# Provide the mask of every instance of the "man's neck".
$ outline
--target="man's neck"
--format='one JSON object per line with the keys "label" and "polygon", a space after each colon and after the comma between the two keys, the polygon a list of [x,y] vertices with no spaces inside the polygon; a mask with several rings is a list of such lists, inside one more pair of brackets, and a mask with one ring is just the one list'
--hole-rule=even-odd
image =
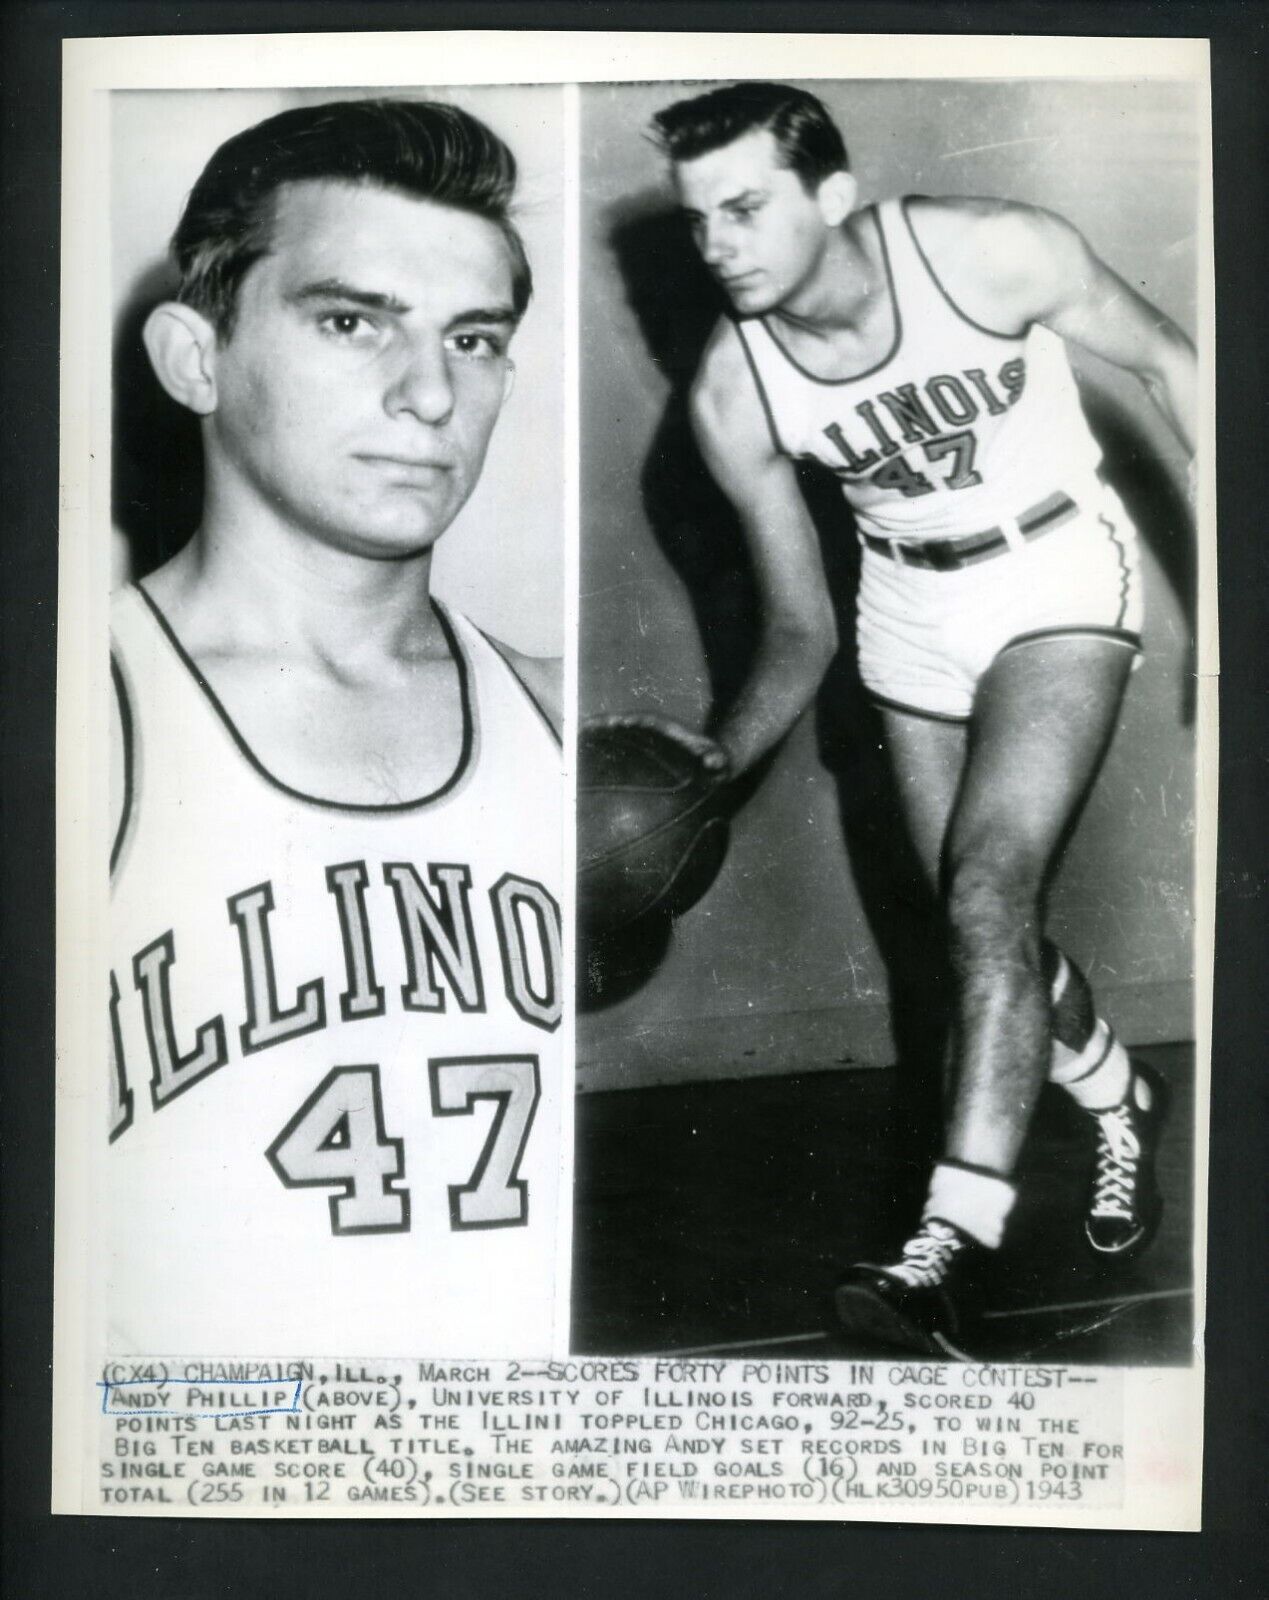
{"label": "man's neck", "polygon": [[799,332],[830,338],[836,332],[855,332],[865,323],[886,287],[884,267],[870,247],[860,211],[855,212],[831,234],[826,249],[813,277],[771,314]]}
{"label": "man's neck", "polygon": [[203,653],[284,655],[371,669],[376,661],[409,660],[449,652],[430,600],[431,549],[405,559],[380,560],[354,555],[303,535],[277,537],[274,530],[255,538],[244,527],[209,516],[180,554],[145,582],[196,660]]}

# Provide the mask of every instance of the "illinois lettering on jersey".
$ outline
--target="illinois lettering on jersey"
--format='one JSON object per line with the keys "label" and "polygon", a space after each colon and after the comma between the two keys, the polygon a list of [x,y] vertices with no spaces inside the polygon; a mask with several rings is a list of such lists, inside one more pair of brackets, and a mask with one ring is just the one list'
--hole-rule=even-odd
{"label": "illinois lettering on jersey", "polygon": [[561,1151],[571,1113],[558,1050],[564,988],[560,914],[563,807],[560,750],[547,723],[499,652],[465,619],[438,610],[460,668],[465,733],[456,769],[434,794],[387,806],[340,805],[287,788],[248,747],[148,597],[132,588],[117,598],[112,619],[115,676],[124,715],[128,804],[116,850],[111,911],[111,1074],[105,1287],[112,1354],[534,1355],[551,1351],[566,1287],[556,1283]]}
{"label": "illinois lettering on jersey", "polygon": [[1096,470],[1101,453],[1085,421],[1063,340],[1037,324],[1018,337],[996,333],[971,321],[951,301],[920,248],[906,200],[888,200],[874,208],[896,323],[892,348],[876,367],[843,380],[822,379],[804,369],[761,317],[736,322],[777,449],[789,456],[817,461],[835,472],[863,530],[884,537],[940,537],[974,532],[1010,518],[1067,481],[1085,482]]}

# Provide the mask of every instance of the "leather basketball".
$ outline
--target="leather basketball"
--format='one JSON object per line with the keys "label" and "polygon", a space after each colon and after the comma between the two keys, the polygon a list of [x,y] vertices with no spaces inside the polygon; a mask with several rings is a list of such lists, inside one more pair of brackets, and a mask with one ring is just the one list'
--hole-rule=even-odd
{"label": "leather basketball", "polygon": [[706,769],[697,755],[657,728],[595,722],[582,728],[579,739],[578,786],[578,915],[585,934],[608,934],[656,911],[677,914],[689,908],[706,890],[719,869],[727,847],[728,825],[724,810],[725,784]]}

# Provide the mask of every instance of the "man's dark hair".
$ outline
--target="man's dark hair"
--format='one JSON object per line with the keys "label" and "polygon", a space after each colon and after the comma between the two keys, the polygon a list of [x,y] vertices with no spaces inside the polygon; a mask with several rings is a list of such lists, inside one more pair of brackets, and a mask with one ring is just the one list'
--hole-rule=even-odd
{"label": "man's dark hair", "polygon": [[508,214],[516,183],[516,163],[508,147],[483,123],[455,106],[425,101],[383,99],[336,102],[284,111],[228,139],[213,155],[192,190],[171,245],[180,276],[179,300],[206,316],[223,342],[231,336],[239,287],[249,268],[270,250],[275,196],[283,184],[327,180],[396,190],[484,218],[499,227],[510,250],[514,309],[522,315],[532,292],[531,272],[521,239]]}
{"label": "man's dark hair", "polygon": [[674,103],[653,115],[654,139],[673,162],[685,162],[722,148],[752,131],[769,130],[777,144],[783,165],[797,175],[805,189],[811,193],[833,172],[850,170],[844,139],[823,104],[813,94],[789,86],[765,82],[742,82]]}

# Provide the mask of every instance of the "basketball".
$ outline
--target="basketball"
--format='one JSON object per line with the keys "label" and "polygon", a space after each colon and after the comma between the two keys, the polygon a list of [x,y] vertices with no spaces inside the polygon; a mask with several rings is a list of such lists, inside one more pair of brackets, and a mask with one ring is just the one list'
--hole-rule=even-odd
{"label": "basketball", "polygon": [[713,881],[727,848],[728,826],[724,803],[727,785],[705,767],[700,757],[667,733],[651,726],[596,722],[582,728],[579,740],[578,785],[578,916],[587,935],[612,933],[656,911],[679,914],[697,901]]}

